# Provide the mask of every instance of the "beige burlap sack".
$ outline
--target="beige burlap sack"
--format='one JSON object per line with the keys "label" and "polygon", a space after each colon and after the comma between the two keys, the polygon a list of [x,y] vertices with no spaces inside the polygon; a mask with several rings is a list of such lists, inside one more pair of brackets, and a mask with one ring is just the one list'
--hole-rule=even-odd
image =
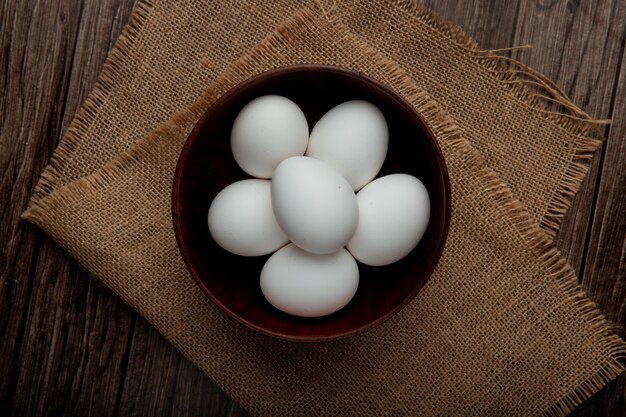
{"label": "beige burlap sack", "polygon": [[[543,229],[553,234],[586,170],[582,160],[588,159],[598,143],[587,136],[592,126],[590,118],[566,100],[558,88],[530,70],[511,71],[503,59],[478,49],[477,45],[456,27],[440,19],[426,8],[410,0],[361,1],[357,0],[286,0],[272,1],[246,0],[219,1],[201,0],[140,0],[128,26],[113,51],[96,87],[70,127],[36,189],[33,201],[37,201],[58,187],[93,172],[183,108],[193,103],[214,79],[235,60],[244,54],[299,8],[308,4],[322,13],[334,11],[361,41],[373,46],[392,59],[427,92],[455,119],[467,138],[511,189]],[[529,93],[518,74],[530,77],[564,106],[565,114],[547,113],[539,96]]]}
{"label": "beige burlap sack", "polygon": [[[95,112],[93,118],[83,118],[74,128],[66,154],[59,158],[25,217],[43,228],[85,266],[140,313],[168,339],[252,414],[261,415],[477,415],[563,415],[624,369],[619,360],[625,351],[622,341],[612,334],[591,301],[578,291],[575,274],[552,247],[548,235],[536,222],[548,217],[529,214],[494,171],[469,140],[470,135],[427,94],[414,76],[347,27],[342,10],[302,9],[221,74],[200,99],[118,155],[102,155],[107,142],[116,143],[107,132],[101,144],[83,129],[100,123],[99,104],[94,104],[84,112]],[[198,290],[183,266],[172,231],[169,200],[174,167],[185,137],[207,106],[233,85],[263,70],[293,63],[325,63],[349,67],[367,73],[399,92],[426,118],[441,144],[450,173],[453,196],[453,215],[448,244],[432,279],[415,300],[391,320],[367,333],[343,341],[321,344],[298,344],[271,339],[244,328],[218,311]],[[542,121],[538,130],[566,135],[542,138],[553,146],[563,139],[572,147],[586,140],[537,111]],[[509,158],[529,158],[533,148],[512,146],[506,150]],[[522,167],[512,164],[506,169],[525,169],[528,174],[543,176],[543,166]],[[559,172],[572,172],[574,154],[559,163]],[[514,91],[504,90],[513,107],[525,100]],[[543,203],[559,193],[553,190],[535,199]],[[109,100],[123,100],[113,89]],[[87,176],[75,180],[61,172]],[[51,191],[51,178],[56,178],[55,191]],[[103,166],[90,174],[88,167]],[[556,176],[552,165],[545,169]],[[543,163],[557,163],[548,157]]]}

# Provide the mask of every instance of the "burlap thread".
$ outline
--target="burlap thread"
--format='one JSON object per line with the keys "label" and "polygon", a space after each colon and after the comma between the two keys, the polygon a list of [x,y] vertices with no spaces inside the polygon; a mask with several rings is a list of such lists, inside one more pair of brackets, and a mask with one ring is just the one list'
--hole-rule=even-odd
{"label": "burlap thread", "polygon": [[[25,217],[44,229],[86,267],[141,314],[187,356],[254,415],[338,415],[347,414],[440,415],[463,414],[498,415],[563,415],[622,371],[623,343],[613,335],[591,301],[579,291],[573,271],[552,247],[550,235],[585,170],[580,163],[595,147],[585,115],[544,115],[520,82],[512,87],[500,60],[477,52],[465,60],[478,62],[469,72],[496,71],[491,92],[512,114],[501,123],[514,126],[472,128],[477,109],[470,103],[464,111],[459,100],[428,72],[432,66],[453,65],[453,57],[414,69],[407,52],[443,43],[455,54],[470,54],[471,45],[460,35],[424,10],[405,2],[368,19],[361,15],[367,6],[343,3],[334,8],[316,7],[298,10],[291,5],[271,14],[260,5],[238,33],[242,40],[251,21],[271,27],[291,13],[296,13],[262,40],[257,27],[254,39],[245,39],[218,58],[213,48],[206,59],[179,58],[181,68],[192,61],[198,64],[183,75],[194,77],[178,96],[158,98],[169,102],[163,111],[148,107],[128,118],[123,112],[128,107],[124,73],[143,36],[164,20],[163,4],[141,4],[96,93],[82,111],[37,192]],[[340,65],[362,71],[395,89],[423,114],[439,140],[450,171],[454,203],[450,237],[441,261],[431,281],[409,306],[388,322],[371,331],[348,340],[314,345],[282,342],[252,332],[224,316],[200,293],[184,268],[172,233],[169,200],[174,165],[186,136],[207,106],[232,86],[263,70],[294,63],[320,63]],[[397,13],[395,33],[410,27],[422,38],[407,33],[395,40],[386,37],[385,22],[389,13]],[[519,195],[510,192],[521,176],[532,174],[535,187]],[[520,119],[533,126],[517,138],[521,146],[506,146]],[[155,92],[139,86],[139,102],[142,106]],[[507,161],[513,157],[538,159],[530,166]],[[161,92],[167,92],[173,75],[163,72]],[[545,176],[558,177],[558,184],[539,184]],[[220,20],[213,30],[228,32],[229,26]],[[168,54],[169,45],[158,45],[157,52]],[[494,117],[494,109],[486,108],[486,120]],[[465,74],[463,68],[451,67],[458,76]],[[538,153],[541,143],[552,148]],[[247,11],[250,2],[238,5]]]}

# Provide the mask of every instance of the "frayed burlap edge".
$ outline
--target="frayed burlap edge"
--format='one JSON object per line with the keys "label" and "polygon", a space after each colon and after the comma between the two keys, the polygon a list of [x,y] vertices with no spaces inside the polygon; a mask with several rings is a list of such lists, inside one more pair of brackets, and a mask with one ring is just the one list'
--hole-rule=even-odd
{"label": "frayed burlap edge", "polygon": [[[564,129],[576,139],[573,144],[575,152],[575,160],[570,163],[560,184],[548,205],[547,211],[539,224],[553,238],[573,198],[589,168],[588,164],[601,142],[602,132],[598,125],[607,122],[593,120],[589,115],[575,105],[571,101],[556,84],[538,72],[513,59],[495,54],[504,50],[495,51],[481,50],[476,42],[459,28],[415,0],[399,0],[397,6],[406,12],[414,14],[418,19],[450,37],[463,52],[471,56],[494,74],[499,81],[506,85],[513,96],[523,103],[544,114],[547,119]],[[149,18],[153,5],[150,0],[138,0],[127,25],[110,53],[98,82],[65,133],[50,162],[43,172],[31,198],[29,205],[49,194],[61,185],[58,181],[59,174],[76,149],[76,144],[97,115],[99,108],[116,82],[119,67],[142,27]],[[553,98],[532,93],[527,87],[528,82],[538,87]],[[554,112],[546,110],[550,102],[557,102],[565,112]],[[316,0],[317,5],[324,9],[323,1]],[[336,8],[332,0],[330,9]]]}
{"label": "frayed burlap edge", "polygon": [[[572,102],[558,85],[542,74],[517,60],[497,54],[510,50],[520,49],[515,47],[496,50],[481,50],[476,42],[457,26],[444,19],[440,15],[414,0],[398,0],[396,4],[399,9],[411,14],[424,23],[446,35],[455,42],[459,53],[465,53],[492,73],[496,79],[506,86],[512,97],[527,106],[543,114],[545,118],[564,130],[574,139],[573,144],[575,155],[574,159],[569,165],[562,180],[548,205],[547,210],[539,225],[553,238],[556,234],[573,198],[589,169],[589,163],[601,143],[604,136],[603,127],[609,120],[595,120]],[[547,106],[557,104],[561,111],[550,111]],[[546,95],[534,93],[530,90],[531,85]]]}
{"label": "frayed burlap edge", "polygon": [[93,89],[72,121],[70,126],[64,134],[49,163],[41,175],[40,179],[35,188],[29,204],[31,206],[54,191],[60,185],[58,179],[67,161],[71,159],[88,127],[97,115],[100,107],[106,100],[118,78],[118,70],[121,64],[149,16],[153,6],[150,0],[138,0],[134,7],[128,22],[109,54],[107,58],[102,71]]}
{"label": "frayed burlap edge", "polygon": [[[483,181],[490,196],[500,203],[502,215],[508,217],[528,242],[533,251],[539,254],[538,259],[550,273],[546,279],[553,279],[559,284],[566,298],[578,312],[585,323],[598,334],[604,350],[607,354],[607,364],[597,375],[585,381],[572,392],[545,410],[545,415],[556,416],[567,414],[625,370],[623,362],[626,357],[626,345],[613,331],[596,306],[581,290],[574,272],[553,246],[549,235],[536,224],[507,186],[485,163],[482,157],[463,136],[453,120],[425,92],[418,92],[400,68],[386,63],[384,68],[392,72],[392,78],[405,82],[404,92],[413,91],[412,95],[405,98],[417,108],[434,132],[438,132],[439,140],[448,144],[467,159],[467,163],[476,167],[479,180]],[[177,114],[157,129],[94,173],[64,186],[40,199],[32,201],[31,207],[23,214],[23,218],[45,229],[46,222],[53,220],[51,215],[63,200],[79,200],[84,192],[99,192],[112,180],[124,175],[125,167],[138,161],[152,148],[168,141],[180,141],[181,134],[185,136],[209,105],[228,89],[231,83],[228,69],[203,96],[200,100]],[[130,295],[118,294],[126,302],[135,309],[165,337],[211,377],[211,370],[204,369],[196,353],[185,348],[181,341],[171,339],[168,335],[167,327],[142,314],[141,304]],[[276,32],[261,42],[256,49],[262,50],[272,44],[277,36],[285,34],[290,29],[285,25],[281,25]],[[310,15],[308,9],[303,9],[288,22],[291,27],[303,24]],[[71,250],[72,244],[64,240],[62,236],[54,235],[55,240],[67,249],[83,263],[85,258]],[[102,275],[102,271],[93,268],[86,262],[87,268],[117,294],[116,288]],[[222,388],[237,400],[242,400],[239,395],[228,387]],[[244,63],[251,56],[245,55],[237,64]],[[456,27],[451,28],[462,34]]]}

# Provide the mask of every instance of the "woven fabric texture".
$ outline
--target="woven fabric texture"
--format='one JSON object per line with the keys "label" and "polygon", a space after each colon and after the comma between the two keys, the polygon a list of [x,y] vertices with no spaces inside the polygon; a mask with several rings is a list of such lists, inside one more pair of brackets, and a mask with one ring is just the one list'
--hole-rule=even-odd
{"label": "woven fabric texture", "polygon": [[[73,124],[44,175],[24,217],[46,231],[88,269],[141,314],[169,340],[253,415],[529,415],[566,413],[623,370],[624,344],[611,331],[591,301],[578,290],[575,274],[551,245],[551,236],[585,172],[582,161],[594,151],[593,122],[565,100],[563,114],[550,113],[499,58],[480,50],[458,30],[414,3],[332,2],[299,9],[295,1],[272,4],[238,1],[221,4],[165,2],[139,4],[98,85]],[[296,63],[333,64],[362,71],[396,90],[422,114],[438,138],[450,173],[453,197],[452,222],[447,246],[433,277],[411,304],[382,326],[351,339],[321,344],[288,343],[257,334],[223,315],[197,289],[180,258],[171,226],[170,195],[174,167],[187,134],[206,108],[230,87],[264,70]]]}

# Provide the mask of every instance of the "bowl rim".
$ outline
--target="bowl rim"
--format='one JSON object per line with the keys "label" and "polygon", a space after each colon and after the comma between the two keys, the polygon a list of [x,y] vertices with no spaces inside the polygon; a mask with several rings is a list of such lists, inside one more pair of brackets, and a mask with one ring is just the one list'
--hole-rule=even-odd
{"label": "bowl rim", "polygon": [[[394,316],[410,303],[429,281],[440,260],[447,242],[451,218],[451,189],[448,170],[440,147],[435,135],[423,116],[396,91],[366,74],[349,68],[322,64],[297,64],[274,68],[252,76],[232,87],[211,104],[197,121],[187,137],[179,155],[174,173],[171,196],[171,213],[174,232],[178,248],[187,269],[200,289],[218,308],[236,321],[253,330],[268,336],[293,342],[324,342],[345,339],[371,330]],[[437,249],[427,270],[428,276],[421,287],[416,286],[399,304],[382,316],[368,323],[350,330],[324,336],[296,336],[274,331],[254,324],[229,309],[205,285],[191,260],[189,248],[182,238],[182,223],[181,191],[182,171],[193,143],[211,115],[220,105],[251,85],[261,83],[278,75],[309,71],[339,73],[373,85],[388,95],[398,105],[416,116],[416,120],[427,133],[435,151],[438,166],[440,167],[444,185],[445,209],[441,243]]]}

